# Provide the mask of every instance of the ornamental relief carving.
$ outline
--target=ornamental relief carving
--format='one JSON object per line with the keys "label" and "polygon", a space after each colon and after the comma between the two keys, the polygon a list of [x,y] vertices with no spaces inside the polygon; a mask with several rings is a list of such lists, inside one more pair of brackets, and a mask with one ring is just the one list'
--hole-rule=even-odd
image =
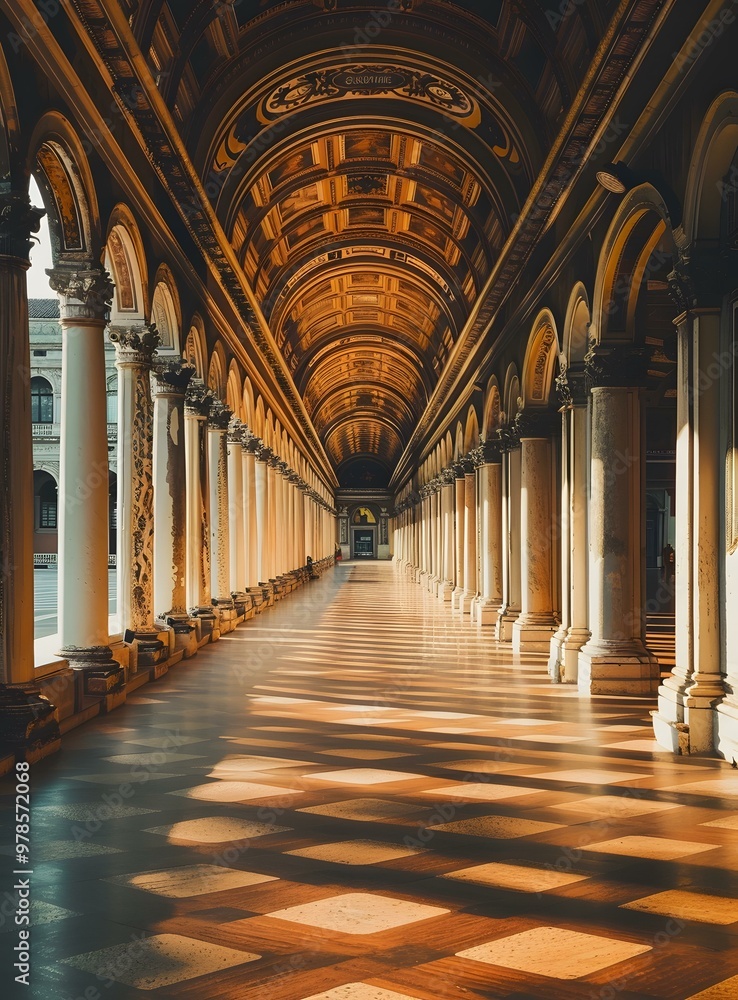
{"label": "ornamental relief carving", "polygon": [[154,534],[153,513],[152,404],[148,372],[136,372],[134,384],[134,400],[131,433],[131,472],[133,483],[129,525],[131,534],[131,605],[132,619],[131,626],[134,630],[146,628],[150,624],[151,612],[153,605],[153,546]]}

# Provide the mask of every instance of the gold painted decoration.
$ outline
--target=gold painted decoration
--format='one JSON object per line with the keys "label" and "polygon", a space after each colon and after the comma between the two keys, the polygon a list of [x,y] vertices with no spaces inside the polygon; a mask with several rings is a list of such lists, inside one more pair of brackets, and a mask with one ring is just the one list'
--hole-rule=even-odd
{"label": "gold painted decoration", "polygon": [[408,99],[427,104],[464,123],[472,129],[479,124],[481,117],[478,103],[455,85],[432,73],[405,67],[363,64],[356,64],[337,69],[306,72],[275,89],[259,106],[258,119],[265,124],[298,109],[331,100],[379,95],[390,98]]}

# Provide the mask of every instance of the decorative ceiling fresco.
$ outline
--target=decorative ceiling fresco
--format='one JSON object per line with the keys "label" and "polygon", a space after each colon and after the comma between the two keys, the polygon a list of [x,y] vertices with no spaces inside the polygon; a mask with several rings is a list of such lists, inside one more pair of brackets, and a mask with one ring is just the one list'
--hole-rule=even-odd
{"label": "decorative ceiling fresco", "polygon": [[385,486],[415,430],[554,140],[615,6],[606,0],[568,4],[565,18],[546,0],[478,0],[457,4],[440,0],[390,0],[379,4],[340,0],[208,0],[144,0],[132,5],[131,24],[182,135],[208,195],[239,260],[313,424],[343,484]]}

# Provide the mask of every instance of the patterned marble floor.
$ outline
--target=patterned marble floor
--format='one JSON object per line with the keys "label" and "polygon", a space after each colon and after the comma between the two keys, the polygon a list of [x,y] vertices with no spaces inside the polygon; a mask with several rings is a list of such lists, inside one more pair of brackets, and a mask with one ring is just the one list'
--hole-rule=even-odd
{"label": "patterned marble floor", "polygon": [[[648,701],[607,697],[581,699],[569,688],[548,683],[543,656],[518,657],[457,619],[388,564],[344,564],[130,698],[125,707],[67,736],[61,753],[33,768],[33,985],[9,993],[38,1000],[161,997],[199,1000],[430,1000],[670,998],[738,998],[738,772],[719,760],[674,758],[659,751],[651,736]],[[6,943],[0,982],[13,986],[7,949],[17,938],[10,914],[12,857],[6,845],[0,939]],[[2,780],[3,845],[11,844],[12,783]]]}

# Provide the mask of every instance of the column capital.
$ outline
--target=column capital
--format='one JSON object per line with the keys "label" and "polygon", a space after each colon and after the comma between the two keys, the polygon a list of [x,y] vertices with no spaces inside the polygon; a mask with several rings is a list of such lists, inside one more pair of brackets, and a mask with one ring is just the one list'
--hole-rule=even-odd
{"label": "column capital", "polygon": [[219,399],[215,397],[208,411],[208,426],[210,430],[227,432],[233,415],[231,409]]}
{"label": "column capital", "polygon": [[446,467],[441,471],[440,475],[441,481],[443,486],[453,485],[455,479],[455,475],[453,467]]}
{"label": "column capital", "polygon": [[499,464],[501,460],[501,443],[499,437],[493,436],[481,442],[478,448],[474,449],[473,454],[476,467],[493,464]]}
{"label": "column capital", "polygon": [[155,394],[164,395],[175,394],[185,396],[191,381],[195,375],[196,369],[182,358],[158,359],[154,364],[152,370],[155,380],[153,389]]}
{"label": "column capital", "polygon": [[29,257],[33,244],[32,235],[39,231],[42,217],[46,214],[45,209],[32,206],[27,192],[11,191],[0,196],[0,256],[15,258],[27,267],[29,263]]}
{"label": "column capital", "polygon": [[466,455],[460,457],[457,461],[453,463],[453,468],[456,479],[461,479],[475,471],[475,464],[470,455]]}
{"label": "column capital", "polygon": [[190,381],[185,396],[185,412],[190,415],[203,419],[207,418],[208,413],[212,404],[214,397],[213,393],[205,384],[201,378],[194,376]]}
{"label": "column capital", "polygon": [[520,439],[517,427],[514,422],[505,424],[498,428],[497,433],[499,440],[501,453],[505,454],[520,448]]}
{"label": "column capital", "polygon": [[732,286],[731,281],[736,272],[738,249],[723,242],[710,240],[695,240],[690,244],[683,246],[676,260],[673,271],[668,275],[669,293],[680,315],[695,308],[719,307],[724,297]]}
{"label": "column capital", "polygon": [[569,366],[566,356],[562,352],[559,356],[559,373],[555,380],[556,392],[563,411],[579,406],[587,405],[588,395],[588,388],[586,382],[584,364],[580,363]]}
{"label": "column capital", "polygon": [[263,447],[263,443],[260,438],[253,434],[251,430],[244,424],[243,435],[241,441],[244,451],[248,454],[256,455],[260,448]]}
{"label": "column capital", "polygon": [[256,451],[256,460],[268,464],[274,456],[274,452],[264,444],[264,442],[259,439],[260,443]]}
{"label": "column capital", "polygon": [[543,439],[550,439],[556,427],[560,425],[560,417],[547,409],[528,408],[518,412],[515,419],[515,430],[519,440],[535,438]]}
{"label": "column capital", "polygon": [[116,346],[116,364],[134,367],[151,369],[161,338],[156,327],[153,323],[130,326],[122,326],[118,325],[110,326],[108,333],[110,341]]}
{"label": "column capital", "polygon": [[228,442],[231,444],[242,444],[245,425],[237,418],[233,418],[230,422],[228,428]]}
{"label": "column capital", "polygon": [[108,321],[113,297],[114,287],[110,276],[106,269],[89,262],[81,261],[77,264],[65,263],[47,271],[50,287],[59,294],[61,319],[69,322],[80,321],[104,323]]}
{"label": "column capital", "polygon": [[584,360],[586,385],[589,390],[601,387],[644,387],[648,380],[648,358],[645,350],[630,343],[626,344],[602,345],[592,341]]}

